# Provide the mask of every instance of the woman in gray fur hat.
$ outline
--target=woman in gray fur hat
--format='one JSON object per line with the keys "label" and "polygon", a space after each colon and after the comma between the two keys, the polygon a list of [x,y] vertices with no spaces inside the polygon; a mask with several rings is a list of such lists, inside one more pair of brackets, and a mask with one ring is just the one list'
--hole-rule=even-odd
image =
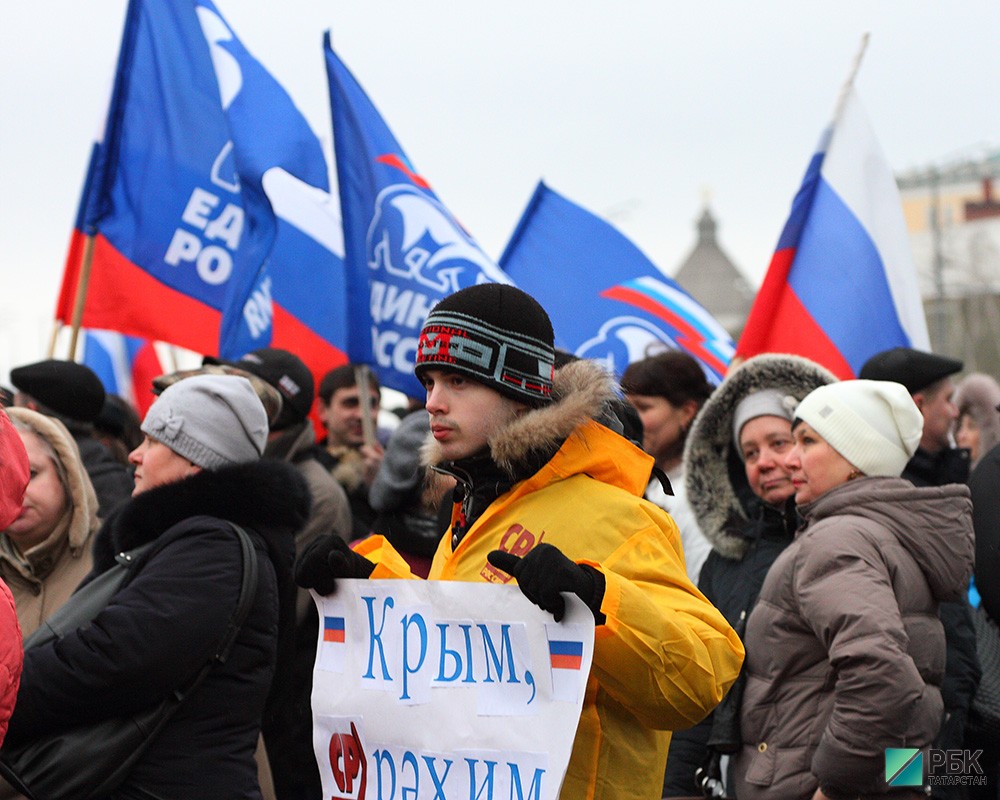
{"label": "woman in gray fur hat", "polygon": [[[791,424],[796,404],[816,387],[835,381],[835,375],[813,362],[796,356],[766,354],[750,359],[729,374],[704,405],[691,428],[684,455],[688,499],[701,529],[713,547],[702,569],[698,586],[741,635],[769,567],[793,538],[797,522],[791,480],[782,462],[784,452],[791,446]],[[722,788],[720,757],[736,752],[740,746],[739,717],[743,683],[742,676],[707,720],[688,730],[675,732],[670,746],[662,797],[690,796]]]}
{"label": "woman in gray fur hat", "polygon": [[982,373],[970,373],[958,383],[953,399],[959,414],[956,424],[955,437],[957,445],[970,451],[971,468],[975,467],[984,455],[1000,442],[1000,412],[997,407],[1000,402],[1000,386],[994,378]]}

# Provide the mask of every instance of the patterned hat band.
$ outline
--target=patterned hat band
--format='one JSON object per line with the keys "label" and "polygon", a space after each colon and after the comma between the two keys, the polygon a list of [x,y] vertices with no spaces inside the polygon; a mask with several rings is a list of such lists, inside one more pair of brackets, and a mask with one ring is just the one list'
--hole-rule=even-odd
{"label": "patterned hat band", "polygon": [[554,349],[544,342],[528,338],[516,332],[498,328],[466,314],[444,311],[437,311],[430,314],[421,332],[416,355],[416,372],[433,367],[440,367],[466,374],[509,397],[536,405],[551,401],[554,366]]}

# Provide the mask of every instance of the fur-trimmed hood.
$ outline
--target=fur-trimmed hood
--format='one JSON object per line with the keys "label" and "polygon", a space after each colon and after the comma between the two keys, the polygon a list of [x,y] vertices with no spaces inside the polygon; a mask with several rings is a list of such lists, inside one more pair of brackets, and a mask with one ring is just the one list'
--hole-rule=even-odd
{"label": "fur-trimmed hood", "polygon": [[[593,418],[620,434],[622,426],[612,407],[617,400],[616,383],[612,377],[598,362],[582,359],[570,363],[555,372],[552,403],[528,411],[494,434],[488,443],[492,460],[499,468],[513,477],[530,474],[550,459],[572,432],[583,423]],[[425,465],[437,466],[443,463],[440,444],[430,435],[422,447],[422,460]]]}
{"label": "fur-trimmed hood", "polygon": [[308,487],[296,468],[283,462],[264,460],[224,468],[214,471],[204,470],[183,480],[156,487],[137,495],[111,515],[99,533],[95,549],[95,571],[102,571],[113,563],[114,553],[132,549],[154,540],[171,527],[190,517],[204,515],[221,518],[252,529],[274,545],[273,539],[291,537],[308,519],[311,503]]}
{"label": "fur-trimmed hood", "polygon": [[734,410],[743,398],[757,391],[772,388],[788,394],[799,400],[818,386],[837,381],[833,374],[810,360],[791,355],[765,354],[750,359],[731,372],[705,403],[693,423],[686,443],[684,456],[687,496],[702,532],[720,554],[729,558],[740,558],[746,550],[746,541],[731,531],[734,521],[747,521],[755,498],[746,481],[744,466],[734,446],[732,430]]}
{"label": "fur-trimmed hood", "polygon": [[91,543],[91,537],[98,527],[98,503],[94,488],[83,464],[78,446],[68,430],[59,420],[26,408],[17,407],[8,409],[8,415],[17,427],[29,430],[46,443],[53,451],[67,500],[65,511],[47,537],[22,555],[31,567],[18,563],[21,559],[12,543],[5,537],[0,544],[0,548],[26,577],[35,580],[44,579],[67,550],[70,558],[77,559],[82,557]]}

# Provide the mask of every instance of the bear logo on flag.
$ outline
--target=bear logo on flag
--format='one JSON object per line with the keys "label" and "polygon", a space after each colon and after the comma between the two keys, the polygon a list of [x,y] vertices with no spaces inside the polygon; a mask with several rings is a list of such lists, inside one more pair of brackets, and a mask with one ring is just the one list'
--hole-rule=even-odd
{"label": "bear logo on flag", "polygon": [[677,349],[677,344],[667,333],[657,326],[645,320],[630,316],[618,316],[606,321],[600,328],[594,337],[582,343],[577,349],[575,354],[581,358],[599,361],[611,372],[620,375],[629,364],[668,349]]}
{"label": "bear logo on flag", "polygon": [[[444,207],[434,198],[413,185],[400,184],[388,187],[379,193],[366,241],[368,266],[375,271],[384,270],[394,278],[412,281],[439,295],[447,295],[473,283],[510,282],[460,227]],[[476,272],[475,277],[459,277],[468,271]]]}

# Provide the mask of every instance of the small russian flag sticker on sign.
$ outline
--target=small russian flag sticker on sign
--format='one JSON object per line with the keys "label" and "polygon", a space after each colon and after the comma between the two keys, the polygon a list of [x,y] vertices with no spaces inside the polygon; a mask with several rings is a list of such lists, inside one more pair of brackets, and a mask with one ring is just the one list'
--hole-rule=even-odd
{"label": "small russian flag sticker on sign", "polygon": [[549,673],[552,689],[553,700],[575,703],[580,701],[585,691],[589,674],[590,654],[593,646],[588,643],[588,636],[592,636],[593,627],[576,623],[569,623],[565,621],[558,623],[546,623],[546,634],[548,650]]}
{"label": "small russian flag sticker on sign", "polygon": [[343,673],[346,667],[348,649],[346,624],[347,610],[342,602],[331,598],[318,598],[320,622],[319,643],[317,650],[316,668],[339,673]]}
{"label": "small russian flag sticker on sign", "polygon": [[582,664],[583,652],[583,643],[579,641],[571,641],[549,640],[550,662],[553,669],[579,670]]}
{"label": "small russian flag sticker on sign", "polygon": [[324,623],[323,638],[324,642],[330,642],[341,643],[345,642],[345,624],[344,617],[340,616],[324,616]]}

